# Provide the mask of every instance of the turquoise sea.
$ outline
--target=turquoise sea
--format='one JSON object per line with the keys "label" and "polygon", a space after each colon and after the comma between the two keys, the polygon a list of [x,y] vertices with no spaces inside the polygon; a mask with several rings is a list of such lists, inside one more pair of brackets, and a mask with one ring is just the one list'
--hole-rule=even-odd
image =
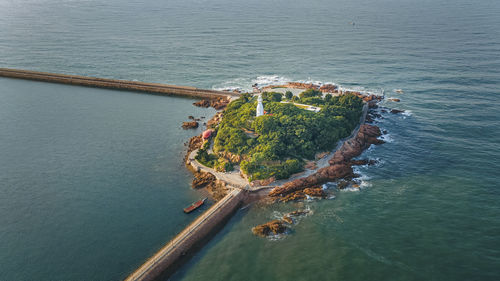
{"label": "turquoise sea", "polygon": [[[386,144],[368,149],[363,156],[379,160],[379,165],[359,168],[362,179],[362,190],[336,192],[336,199],[273,205],[254,204],[240,211],[216,237],[173,276],[173,280],[500,280],[500,132],[500,2],[491,0],[466,1],[462,0],[313,0],[309,1],[215,0],[123,1],[27,0],[0,0],[0,67],[14,68],[214,88],[250,88],[253,83],[275,83],[287,80],[333,82],[348,88],[374,92],[401,99],[401,103],[385,102],[384,106],[406,110],[404,115],[383,115],[377,124],[388,132]],[[183,166],[184,143],[199,131],[184,131],[179,126],[190,115],[211,117],[215,110],[193,107],[194,100],[0,78],[0,280],[121,280],[194,218],[183,214],[181,208],[205,194],[190,188],[192,176]],[[300,220],[288,237],[266,240],[252,235],[250,228],[298,208],[310,208],[313,214]]]}

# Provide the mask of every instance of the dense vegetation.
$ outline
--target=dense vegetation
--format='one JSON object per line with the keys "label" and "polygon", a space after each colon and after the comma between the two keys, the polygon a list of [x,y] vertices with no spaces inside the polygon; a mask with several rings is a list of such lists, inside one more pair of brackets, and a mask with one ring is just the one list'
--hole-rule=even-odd
{"label": "dense vegetation", "polygon": [[[218,128],[213,147],[215,154],[209,154],[205,150],[198,154],[197,158],[201,163],[215,167],[221,160],[216,157],[222,153],[243,156],[240,164],[241,170],[248,175],[250,180],[265,179],[273,176],[278,179],[285,178],[303,169],[304,159],[312,159],[316,153],[333,149],[339,139],[348,136],[358,123],[362,110],[362,100],[354,95],[345,95],[338,97],[327,96],[323,99],[321,91],[309,90],[291,98],[297,102],[321,107],[321,110],[317,113],[300,108],[290,103],[280,103],[284,96],[279,93],[263,93],[264,109],[268,114],[255,118],[256,98],[244,93],[241,98],[230,103],[224,113],[224,117]],[[290,95],[286,94],[285,99],[290,101]]]}

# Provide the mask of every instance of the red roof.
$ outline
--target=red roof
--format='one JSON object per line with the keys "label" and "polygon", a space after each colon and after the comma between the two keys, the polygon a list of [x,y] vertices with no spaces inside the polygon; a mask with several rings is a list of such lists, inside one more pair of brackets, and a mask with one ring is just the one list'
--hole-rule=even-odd
{"label": "red roof", "polygon": [[213,130],[209,129],[207,130],[205,130],[202,135],[203,138],[206,139],[210,138],[211,134],[212,134]]}

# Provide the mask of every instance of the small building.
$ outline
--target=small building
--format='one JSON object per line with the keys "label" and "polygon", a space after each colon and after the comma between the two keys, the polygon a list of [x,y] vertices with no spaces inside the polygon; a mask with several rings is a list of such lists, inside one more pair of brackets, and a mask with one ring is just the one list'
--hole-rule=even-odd
{"label": "small building", "polygon": [[262,97],[260,94],[258,97],[258,104],[256,110],[256,117],[262,116],[264,114],[264,110],[262,102]]}
{"label": "small building", "polygon": [[213,130],[212,129],[209,129],[205,130],[202,134],[203,139],[207,140],[208,139],[210,138],[213,132]]}

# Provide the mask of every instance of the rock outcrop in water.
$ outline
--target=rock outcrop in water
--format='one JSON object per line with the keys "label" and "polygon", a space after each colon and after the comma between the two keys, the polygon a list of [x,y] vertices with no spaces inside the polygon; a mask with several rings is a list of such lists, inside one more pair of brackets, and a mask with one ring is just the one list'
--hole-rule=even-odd
{"label": "rock outcrop in water", "polygon": [[306,188],[302,190],[298,190],[290,193],[283,197],[280,197],[279,201],[282,202],[286,202],[293,201],[302,200],[307,198],[307,196],[311,197],[322,198],[326,198],[326,194],[322,188],[320,187],[309,187],[311,188]]}
{"label": "rock outcrop in water", "polygon": [[266,237],[272,235],[282,234],[286,232],[288,228],[286,226],[284,221],[280,220],[274,220],[264,224],[256,226],[252,228],[252,232],[256,235],[262,237]]}
{"label": "rock outcrop in water", "polygon": [[381,135],[380,129],[376,126],[366,124],[362,124],[356,136],[344,142],[341,148],[335,152],[334,156],[329,161],[330,166],[320,169],[314,174],[307,177],[297,179],[286,183],[279,187],[274,188],[268,195],[272,197],[282,197],[287,198],[287,201],[303,196],[301,194],[305,192],[305,189],[320,185],[329,182],[345,178],[349,179],[355,177],[352,167],[352,165],[357,163],[351,163],[351,159],[358,156],[372,144],[381,144],[385,142],[376,138]]}
{"label": "rock outcrop in water", "polygon": [[390,112],[390,113],[395,114],[403,113],[404,111],[405,110],[392,109]]}
{"label": "rock outcrop in water", "polygon": [[256,226],[257,227],[252,228],[252,232],[256,235],[262,237],[268,237],[274,235],[283,234],[287,232],[294,223],[295,225],[297,218],[305,216],[311,214],[311,211],[307,209],[300,209],[295,211],[288,213],[283,216],[281,220],[273,220],[264,224]]}
{"label": "rock outcrop in water", "polygon": [[184,129],[191,129],[198,128],[199,124],[197,121],[189,121],[187,122],[183,122],[182,127]]}
{"label": "rock outcrop in water", "polygon": [[208,100],[208,99],[201,100],[197,102],[193,103],[193,105],[200,107],[206,107],[204,108],[212,107],[217,110],[221,110],[223,109],[229,104],[230,100],[226,98],[220,98],[216,99],[212,99]]}
{"label": "rock outcrop in water", "polygon": [[336,85],[330,84],[324,84],[326,85],[322,85],[319,89],[321,92],[326,93],[335,93],[337,91],[338,87]]}
{"label": "rock outcrop in water", "polygon": [[361,125],[357,134],[355,137],[345,141],[341,148],[335,152],[334,156],[329,160],[329,164],[332,165],[346,163],[353,158],[358,156],[366,149],[372,144],[378,145],[385,142],[376,138],[381,136],[381,132],[379,128],[373,125],[364,124]]}

